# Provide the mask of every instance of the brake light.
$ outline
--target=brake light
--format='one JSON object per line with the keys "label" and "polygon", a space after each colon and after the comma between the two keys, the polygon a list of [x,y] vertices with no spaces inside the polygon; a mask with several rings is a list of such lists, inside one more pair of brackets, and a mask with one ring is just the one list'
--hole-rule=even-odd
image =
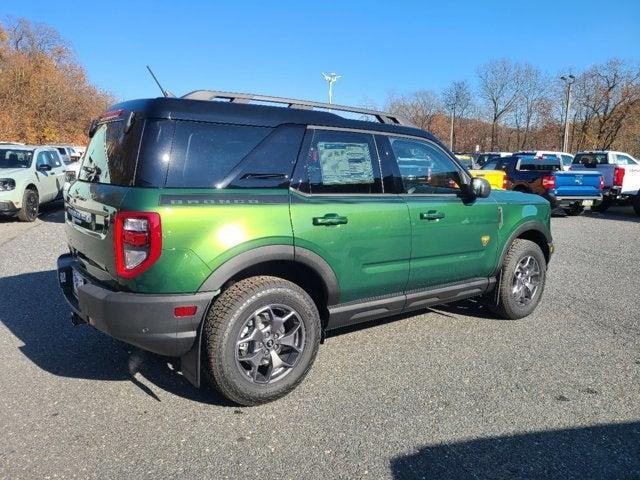
{"label": "brake light", "polygon": [[100,117],[98,121],[100,122],[104,122],[112,120],[119,119],[124,111],[123,109],[119,109],[117,110],[109,111],[105,113]]}
{"label": "brake light", "polygon": [[145,271],[160,257],[162,245],[162,237],[160,215],[155,212],[117,212],[114,223],[114,246],[116,262],[117,275],[127,279],[131,279]]}
{"label": "brake light", "polygon": [[502,187],[502,189],[505,190],[507,189],[507,178],[505,173],[503,176]]}
{"label": "brake light", "polygon": [[603,191],[605,183],[604,182],[604,178],[601,174],[600,179],[599,187],[601,191],[602,189]]}
{"label": "brake light", "polygon": [[542,186],[546,189],[551,189],[551,190],[555,188],[555,176],[550,175],[548,176],[543,176],[542,179]]}
{"label": "brake light", "polygon": [[625,169],[620,167],[615,167],[614,172],[613,185],[618,187],[622,187],[623,181],[625,174]]}

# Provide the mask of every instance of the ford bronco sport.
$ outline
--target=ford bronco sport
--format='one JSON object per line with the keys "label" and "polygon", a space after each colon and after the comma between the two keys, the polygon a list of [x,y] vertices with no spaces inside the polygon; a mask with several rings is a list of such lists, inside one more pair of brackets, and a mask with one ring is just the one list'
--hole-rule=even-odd
{"label": "ford bronco sport", "polygon": [[129,101],[115,106],[91,126],[91,140],[77,180],[66,194],[66,229],[70,252],[58,259],[59,281],[76,325],[84,322],[113,337],[161,355],[180,357],[183,376],[199,387],[202,373],[226,398],[243,405],[255,405],[281,397],[292,390],[307,374],[326,330],[471,297],[479,297],[499,315],[512,320],[528,316],[541,299],[552,246],[549,203],[540,197],[511,191],[492,191],[485,179],[475,179],[434,136],[389,113],[280,98],[197,90],[183,97]]}

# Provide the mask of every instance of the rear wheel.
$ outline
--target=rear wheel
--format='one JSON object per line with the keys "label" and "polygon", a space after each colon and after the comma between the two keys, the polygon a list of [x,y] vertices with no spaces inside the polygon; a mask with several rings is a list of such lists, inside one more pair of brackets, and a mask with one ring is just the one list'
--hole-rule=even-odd
{"label": "rear wheel", "polygon": [[532,313],[538,304],[543,293],[546,277],[546,262],[543,252],[535,242],[523,239],[516,239],[510,247],[503,261],[500,284],[497,294],[497,304],[493,304],[494,311],[504,318],[513,320],[525,317]]}
{"label": "rear wheel", "polygon": [[20,221],[27,222],[31,222],[35,221],[38,215],[39,209],[39,197],[38,193],[35,189],[31,188],[27,188],[23,194],[22,207],[19,211],[17,215]]}
{"label": "rear wheel", "polygon": [[632,201],[632,205],[636,215],[640,216],[640,190],[633,199]]}
{"label": "rear wheel", "polygon": [[320,320],[317,308],[307,293],[295,284],[276,277],[260,276],[246,279],[234,284],[222,293],[212,306],[205,321],[203,338],[205,357],[204,362],[205,372],[210,382],[223,396],[236,403],[247,406],[262,404],[284,396],[292,390],[303,380],[315,359],[320,339]]}
{"label": "rear wheel", "polygon": [[565,213],[570,216],[577,216],[582,214],[585,208],[581,205],[572,205],[571,207],[567,208],[564,209]]}
{"label": "rear wheel", "polygon": [[603,212],[607,210],[612,204],[612,200],[610,198],[604,197],[602,201],[593,205],[592,210],[596,212]]}

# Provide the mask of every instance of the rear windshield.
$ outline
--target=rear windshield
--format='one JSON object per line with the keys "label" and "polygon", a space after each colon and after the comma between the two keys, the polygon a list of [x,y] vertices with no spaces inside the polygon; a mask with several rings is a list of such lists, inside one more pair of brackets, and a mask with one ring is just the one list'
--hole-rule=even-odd
{"label": "rear windshield", "polygon": [[100,124],[97,128],[86,151],[79,173],[79,180],[96,183],[130,186],[133,182],[136,165],[136,160],[140,139],[141,126],[142,122],[136,122],[128,133],[124,134],[124,122],[119,120]]}
{"label": "rear windshield", "polygon": [[31,166],[33,151],[21,149],[22,150],[14,149],[0,149],[0,169],[19,168],[28,168]]}
{"label": "rear windshield", "polygon": [[606,153],[584,153],[582,154],[577,154],[573,160],[573,164],[593,165],[602,164],[608,164],[608,157]]}
{"label": "rear windshield", "polygon": [[519,161],[517,169],[521,171],[555,171],[561,169],[561,165],[559,160],[554,156],[550,159],[548,156],[544,156],[541,158],[536,158],[532,156],[526,156],[522,157],[519,157]]}

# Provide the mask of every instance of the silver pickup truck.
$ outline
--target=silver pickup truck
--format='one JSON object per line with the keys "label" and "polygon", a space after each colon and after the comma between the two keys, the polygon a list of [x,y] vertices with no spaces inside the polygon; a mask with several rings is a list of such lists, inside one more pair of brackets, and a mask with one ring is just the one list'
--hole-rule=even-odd
{"label": "silver pickup truck", "polygon": [[604,178],[603,198],[601,202],[594,205],[593,210],[598,211],[603,211],[615,204],[632,204],[637,215],[640,215],[640,162],[628,153],[613,151],[584,151],[575,155],[570,171],[598,171]]}

